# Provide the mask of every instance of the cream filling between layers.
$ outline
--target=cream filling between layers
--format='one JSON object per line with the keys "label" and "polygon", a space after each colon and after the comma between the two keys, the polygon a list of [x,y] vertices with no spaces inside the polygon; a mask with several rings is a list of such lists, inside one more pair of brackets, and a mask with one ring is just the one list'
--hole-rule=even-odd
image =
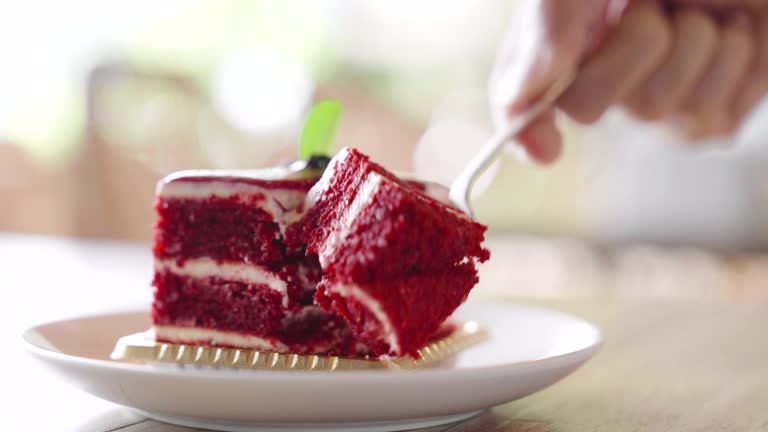
{"label": "cream filling between layers", "polygon": [[389,345],[391,351],[400,352],[400,345],[398,336],[389,317],[382,308],[380,302],[361,289],[358,285],[352,284],[334,284],[327,288],[329,292],[337,294],[345,298],[351,299],[359,303],[369,310],[381,326],[381,339]]}
{"label": "cream filling between layers", "polygon": [[212,345],[222,345],[245,348],[263,351],[284,352],[288,350],[287,346],[279,342],[257,336],[228,331],[223,331],[208,329],[167,325],[153,327],[156,337],[163,339],[181,343],[209,343]]}
{"label": "cream filling between layers", "polygon": [[174,259],[156,259],[155,268],[156,272],[169,271],[177,275],[195,278],[203,278],[214,277],[222,279],[252,284],[264,285],[271,289],[280,293],[283,297],[283,306],[288,307],[288,283],[277,276],[271,271],[261,266],[254,264],[219,262],[210,258],[196,258],[185,260],[181,266]]}

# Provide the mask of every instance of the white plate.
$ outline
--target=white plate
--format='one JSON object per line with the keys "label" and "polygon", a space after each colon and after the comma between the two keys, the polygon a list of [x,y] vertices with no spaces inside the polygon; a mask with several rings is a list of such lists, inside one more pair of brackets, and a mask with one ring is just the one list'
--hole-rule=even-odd
{"label": "white plate", "polygon": [[523,397],[542,389],[565,377],[593,355],[601,345],[601,333],[596,327],[581,319],[557,312],[525,306],[501,303],[467,303],[456,312],[457,319],[476,320],[488,329],[489,339],[462,352],[449,362],[432,368],[410,371],[371,371],[315,372],[265,371],[183,367],[172,365],[146,365],[122,363],[109,360],[109,355],[118,337],[146,329],[149,325],[146,312],[119,313],[44,324],[27,330],[23,336],[29,352],[79,388],[98,397],[135,409],[152,418],[182,425],[232,431],[261,430],[356,430],[383,431],[433,426],[461,420],[487,408]]}

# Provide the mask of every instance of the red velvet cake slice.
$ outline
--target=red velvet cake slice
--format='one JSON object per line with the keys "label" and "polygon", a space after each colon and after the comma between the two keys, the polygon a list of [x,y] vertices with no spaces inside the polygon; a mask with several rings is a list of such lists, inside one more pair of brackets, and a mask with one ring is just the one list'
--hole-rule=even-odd
{"label": "red velvet cake slice", "polygon": [[313,305],[312,296],[321,274],[316,258],[304,256],[303,251],[289,252],[283,240],[285,227],[295,219],[314,180],[288,179],[284,170],[258,171],[191,171],[176,173],[162,180],[158,185],[156,207],[158,218],[155,234],[155,297],[152,314],[156,339],[160,341],[249,348],[275,352],[313,353],[340,352],[354,354],[359,347],[346,323],[340,318]]}
{"label": "red velvet cake slice", "polygon": [[412,184],[401,180],[354,149],[344,148],[332,161],[319,181],[310,189],[305,206],[307,212],[298,223],[287,229],[290,243],[306,243],[307,254],[317,253],[324,274],[314,297],[321,307],[345,318],[352,326],[357,337],[377,355],[411,355],[424,345],[451,313],[463,302],[478,279],[475,264],[489,259],[489,252],[481,246],[486,228],[458,210],[434,199]]}
{"label": "red velvet cake slice", "polygon": [[154,299],[152,317],[157,341],[242,348],[285,353],[360,356],[371,354],[400,356],[413,354],[443,330],[446,318],[463,302],[478,279],[475,264],[486,260],[490,254],[481,245],[486,228],[435,197],[444,195],[431,184],[401,180],[354,149],[343,149],[332,161],[320,179],[292,179],[288,170],[234,171],[188,171],[170,175],[158,184],[156,208]]}

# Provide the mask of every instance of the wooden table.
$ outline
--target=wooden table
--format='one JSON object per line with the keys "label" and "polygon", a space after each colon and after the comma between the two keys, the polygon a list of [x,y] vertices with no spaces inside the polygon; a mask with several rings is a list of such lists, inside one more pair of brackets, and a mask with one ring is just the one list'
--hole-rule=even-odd
{"label": "wooden table", "polygon": [[[431,431],[565,431],[768,431],[768,308],[766,304],[720,300],[662,299],[608,295],[566,298],[562,297],[546,299],[526,297],[504,300],[529,303],[561,310],[584,317],[598,324],[606,334],[606,345],[595,358],[568,378],[535,395],[494,409],[481,416],[461,424],[427,429]],[[44,287],[45,278],[65,279],[74,275],[23,275],[21,269],[31,259],[63,257],[72,253],[70,242],[55,239],[7,237],[0,236],[0,260],[7,264],[0,278],[5,290],[23,287],[23,294],[15,293],[22,307],[11,312],[2,334],[7,339],[14,337],[8,330],[17,331],[29,313],[38,318],[56,316],[52,309],[37,313],[41,296],[49,295],[54,305],[72,295],[97,295],[97,304],[89,304],[100,309],[148,300],[146,292],[132,291],[115,296],[118,290],[105,286],[107,281],[120,281],[120,290],[149,276],[141,270],[149,258],[143,245],[132,246],[78,242],[77,250],[83,260],[109,266],[100,276],[91,274],[86,287],[75,287],[67,283]],[[54,380],[25,357],[11,355],[11,365],[1,368],[0,377],[15,393],[15,409],[4,415],[4,430],[66,430],[86,432],[193,431],[141,418],[121,408],[80,393]],[[70,315],[80,312],[68,304]]]}

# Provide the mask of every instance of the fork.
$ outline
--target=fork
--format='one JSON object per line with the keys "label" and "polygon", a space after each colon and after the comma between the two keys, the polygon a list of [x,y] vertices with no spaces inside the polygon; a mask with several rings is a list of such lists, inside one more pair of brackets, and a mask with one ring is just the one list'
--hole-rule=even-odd
{"label": "fork", "polygon": [[472,189],[477,180],[499,156],[505,144],[522,132],[545,111],[553,105],[574,80],[575,74],[564,75],[553,84],[534,104],[514,118],[501,129],[496,131],[486,142],[478,154],[474,156],[453,182],[449,191],[449,197],[451,202],[474,219],[474,215],[470,201]]}

